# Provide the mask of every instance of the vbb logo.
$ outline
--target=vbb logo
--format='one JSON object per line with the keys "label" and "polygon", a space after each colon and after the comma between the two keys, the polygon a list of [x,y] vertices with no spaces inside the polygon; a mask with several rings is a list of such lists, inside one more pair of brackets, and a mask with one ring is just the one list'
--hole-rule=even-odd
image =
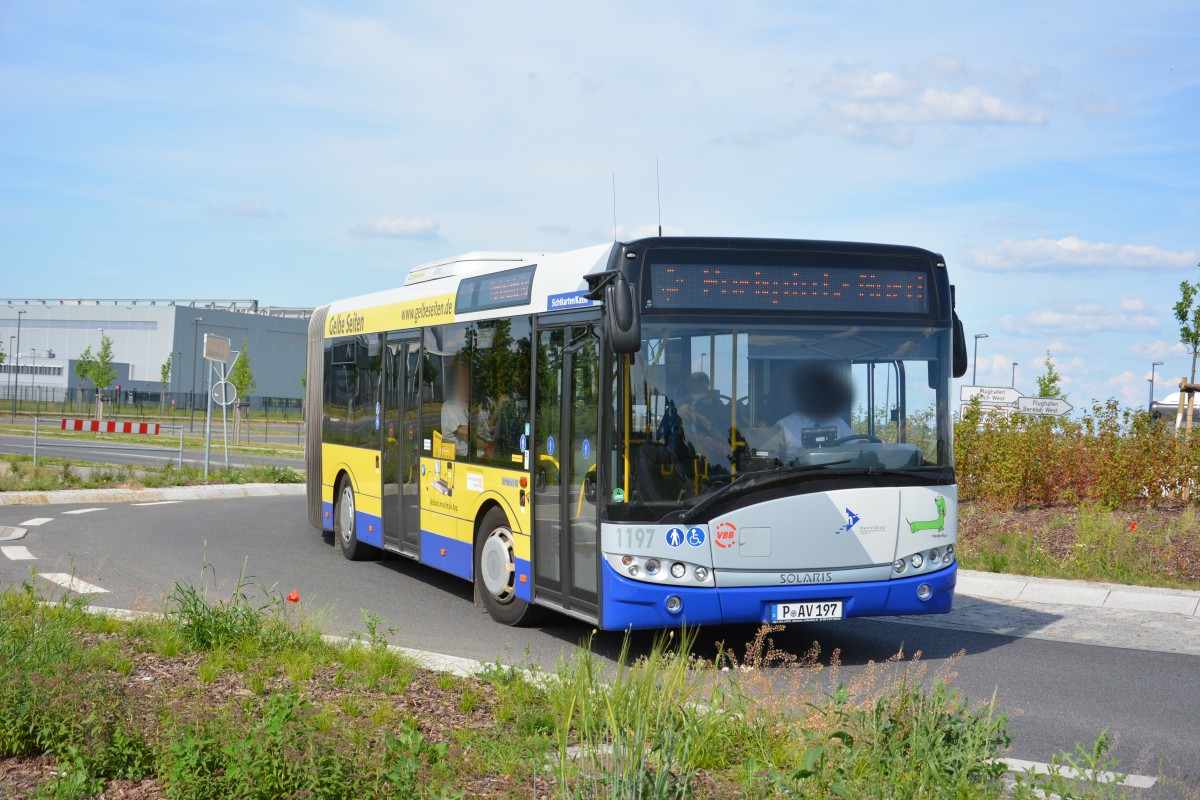
{"label": "vbb logo", "polygon": [[719,523],[715,528],[715,535],[714,539],[717,546],[723,549],[727,549],[734,546],[736,539],[737,528],[733,523],[727,522]]}

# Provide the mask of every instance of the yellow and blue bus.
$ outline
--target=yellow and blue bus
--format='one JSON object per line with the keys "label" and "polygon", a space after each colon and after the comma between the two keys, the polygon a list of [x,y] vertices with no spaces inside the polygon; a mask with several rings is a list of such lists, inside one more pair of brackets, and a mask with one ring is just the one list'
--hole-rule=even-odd
{"label": "yellow and blue bus", "polygon": [[956,577],[957,510],[950,385],[966,371],[966,347],[943,257],[915,247],[804,240],[656,237],[558,253],[477,252],[412,269],[401,287],[331,303],[314,312],[309,331],[307,394],[308,507],[311,524],[332,534],[345,557],[355,560],[389,551],[472,581],[487,611],[503,624],[525,624],[546,607],[609,630],[720,623],[834,620],[855,616],[945,613],[951,609]]}

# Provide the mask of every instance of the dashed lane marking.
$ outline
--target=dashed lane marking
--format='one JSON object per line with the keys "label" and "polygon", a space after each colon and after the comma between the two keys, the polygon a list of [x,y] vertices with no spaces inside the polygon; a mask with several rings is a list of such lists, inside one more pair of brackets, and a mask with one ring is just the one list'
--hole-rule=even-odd
{"label": "dashed lane marking", "polygon": [[65,511],[62,514],[73,515],[77,515],[106,510],[104,508],[98,507],[94,507],[92,508],[77,509]]}
{"label": "dashed lane marking", "polygon": [[18,561],[21,560],[36,560],[36,557],[32,555],[26,547],[22,546],[1,546],[0,553],[10,560]]}
{"label": "dashed lane marking", "polygon": [[89,594],[108,593],[108,590],[104,589],[81,580],[67,573],[39,573],[41,577],[78,594]]}
{"label": "dashed lane marking", "polygon": [[157,506],[180,503],[180,500],[166,500],[164,501],[137,503],[130,504],[133,506],[138,507]]}
{"label": "dashed lane marking", "polygon": [[46,523],[53,521],[53,518],[34,518],[21,523],[19,524],[22,526],[40,526]]}

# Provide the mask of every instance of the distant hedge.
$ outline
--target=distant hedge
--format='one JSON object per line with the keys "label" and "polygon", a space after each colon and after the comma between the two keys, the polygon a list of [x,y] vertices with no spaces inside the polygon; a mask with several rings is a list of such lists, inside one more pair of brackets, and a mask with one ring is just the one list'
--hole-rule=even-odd
{"label": "distant hedge", "polygon": [[955,456],[960,500],[1000,509],[1078,505],[1083,504],[1115,509],[1197,500],[1200,471],[1200,428],[1188,438],[1175,435],[1173,421],[1155,420],[1147,412],[1121,408],[1114,399],[1104,403],[1096,403],[1080,418],[1015,415],[985,418],[977,402],[967,407],[955,427]]}

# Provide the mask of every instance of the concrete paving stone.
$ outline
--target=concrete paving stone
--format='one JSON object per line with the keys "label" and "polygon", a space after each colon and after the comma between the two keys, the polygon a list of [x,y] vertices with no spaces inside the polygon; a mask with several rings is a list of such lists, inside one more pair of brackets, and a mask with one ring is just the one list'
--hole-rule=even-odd
{"label": "concrete paving stone", "polygon": [[956,595],[963,594],[979,597],[1014,600],[1018,598],[1026,583],[1025,579],[1014,580],[996,576],[986,575],[978,573],[970,574],[963,574],[967,571],[960,570],[956,591]]}
{"label": "concrete paving stone", "polygon": [[1025,601],[1046,604],[1063,604],[1096,607],[1102,607],[1110,592],[1108,589],[1079,586],[1063,586],[1053,583],[1031,582],[1026,585],[1017,599]]}
{"label": "concrete paving stone", "polygon": [[1123,609],[1137,611],[1147,611],[1194,616],[1200,607],[1200,599],[1172,594],[1142,591],[1111,590],[1103,604],[1105,608]]}

